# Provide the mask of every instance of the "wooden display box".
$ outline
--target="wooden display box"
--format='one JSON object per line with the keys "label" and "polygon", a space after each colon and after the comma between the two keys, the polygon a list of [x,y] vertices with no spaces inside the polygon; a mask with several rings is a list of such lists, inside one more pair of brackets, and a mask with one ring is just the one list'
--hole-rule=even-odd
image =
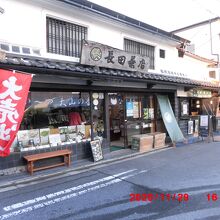
{"label": "wooden display box", "polygon": [[165,143],[166,133],[156,132],[152,133],[149,133],[149,136],[150,134],[153,138],[153,147],[156,148],[160,148],[165,147]]}
{"label": "wooden display box", "polygon": [[132,138],[131,148],[135,150],[137,150],[141,152],[146,152],[152,149],[153,147],[153,136],[151,136],[144,134],[140,134],[142,135],[133,135]]}

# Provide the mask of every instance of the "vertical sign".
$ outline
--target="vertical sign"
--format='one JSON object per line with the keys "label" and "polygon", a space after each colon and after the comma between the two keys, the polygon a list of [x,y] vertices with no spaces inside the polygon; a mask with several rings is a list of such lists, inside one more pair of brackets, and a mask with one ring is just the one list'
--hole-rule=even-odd
{"label": "vertical sign", "polygon": [[209,116],[207,115],[201,115],[200,118],[200,123],[199,132],[201,137],[208,137],[209,135]]}
{"label": "vertical sign", "polygon": [[188,123],[188,134],[193,134],[193,124],[194,124],[192,120],[189,120]]}
{"label": "vertical sign", "polygon": [[129,117],[133,117],[134,111],[133,106],[133,102],[129,101],[126,101],[126,116]]}
{"label": "vertical sign", "polygon": [[133,102],[133,118],[139,118],[139,102]]}
{"label": "vertical sign", "polygon": [[32,78],[31,75],[24,74],[18,73],[14,73],[10,71],[0,69],[0,157],[7,157],[10,153],[10,147],[13,142],[15,138],[21,123],[23,116],[27,98]]}

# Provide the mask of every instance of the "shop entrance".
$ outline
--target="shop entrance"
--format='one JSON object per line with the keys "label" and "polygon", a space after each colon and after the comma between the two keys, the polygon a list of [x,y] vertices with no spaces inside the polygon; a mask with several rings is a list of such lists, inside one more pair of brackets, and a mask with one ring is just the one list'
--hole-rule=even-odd
{"label": "shop entrance", "polygon": [[109,98],[109,109],[110,137],[110,151],[114,151],[117,150],[124,149],[126,145],[125,140],[126,135],[125,128],[125,109],[124,98],[123,94],[115,93],[110,93],[108,94]]}
{"label": "shop entrance", "polygon": [[131,147],[132,143],[132,136],[147,133],[153,132],[155,130],[154,107],[153,95],[149,95],[151,96],[144,95],[117,93],[109,93],[109,112],[110,134],[110,151],[118,150]]}
{"label": "shop entrance", "polygon": [[113,93],[109,93],[109,112],[110,134],[110,151],[118,150],[131,147],[132,143],[132,136],[142,134],[149,133],[154,131],[154,111],[153,96],[139,95],[135,94]]}

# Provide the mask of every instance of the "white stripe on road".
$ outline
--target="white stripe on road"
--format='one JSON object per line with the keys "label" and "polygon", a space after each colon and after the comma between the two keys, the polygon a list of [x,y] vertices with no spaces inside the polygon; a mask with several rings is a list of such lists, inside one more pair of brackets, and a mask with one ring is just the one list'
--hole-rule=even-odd
{"label": "white stripe on road", "polygon": [[80,190],[86,187],[92,186],[102,182],[108,181],[116,178],[128,173],[136,171],[138,169],[134,169],[130,170],[127,170],[129,171],[119,173],[114,175],[99,179],[98,180],[87,183],[74,187],[60,191],[54,193],[48,194],[44,196],[39,197],[29,200],[19,203],[13,204],[9,206],[3,208],[5,212],[6,211],[11,211],[15,209],[21,208],[25,206],[26,206],[42,201],[56,197],[62,195],[70,193],[74,191]]}
{"label": "white stripe on road", "polygon": [[1,220],[16,216],[21,214],[30,212],[40,208],[49,206],[53,204],[61,202],[84,194],[90,192],[106,187],[113,184],[118,183],[124,180],[125,179],[135,176],[142,173],[147,172],[147,170],[144,170],[137,173],[124,176],[119,179],[115,179],[110,181],[106,183],[103,183],[101,184],[87,189],[77,192],[71,194],[45,202],[38,204],[37,204],[33,206],[29,206],[29,207],[5,214],[1,216],[0,215],[0,220]]}

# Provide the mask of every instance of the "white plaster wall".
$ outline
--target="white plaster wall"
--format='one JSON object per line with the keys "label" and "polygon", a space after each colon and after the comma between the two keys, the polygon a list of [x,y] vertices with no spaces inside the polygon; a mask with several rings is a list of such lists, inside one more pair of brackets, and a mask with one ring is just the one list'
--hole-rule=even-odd
{"label": "white plaster wall", "polygon": [[[0,0],[0,6],[5,9],[5,13],[0,16],[0,26],[2,31],[0,31],[0,42],[4,42],[13,44],[39,48],[43,57],[67,60],[72,61],[79,61],[79,59],[53,54],[46,53],[46,16],[49,16],[88,27],[88,40],[90,40],[105,44],[119,49],[123,49],[123,44],[124,38],[126,38],[151,45],[155,47],[155,68],[154,72],[160,72],[161,69],[185,73],[191,78],[200,79],[204,79],[207,75],[208,71],[206,67],[207,64],[185,56],[183,58],[179,58],[177,48],[176,50],[177,43],[157,36],[153,34],[145,33],[137,29],[108,20],[90,13],[83,13],[83,11],[79,9],[76,10],[71,7],[63,7],[63,3],[53,4],[55,2],[51,0],[44,1],[42,0]],[[164,49],[166,52],[166,59],[159,58],[159,49]]]}
{"label": "white plaster wall", "polygon": [[42,10],[27,4],[25,4],[21,1],[7,0],[0,0],[0,6],[5,10],[4,14],[0,15],[0,29],[1,27],[0,36],[0,41],[3,42],[12,43],[25,46],[28,45],[34,47],[42,47],[43,43],[42,40],[42,26],[39,24],[42,24]]}

